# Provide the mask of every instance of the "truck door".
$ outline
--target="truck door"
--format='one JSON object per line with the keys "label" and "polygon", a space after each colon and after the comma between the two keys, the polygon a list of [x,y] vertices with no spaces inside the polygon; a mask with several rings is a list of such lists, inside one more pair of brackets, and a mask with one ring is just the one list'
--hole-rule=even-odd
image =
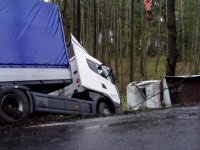
{"label": "truck door", "polygon": [[101,92],[103,92],[102,88],[101,81],[100,77],[98,73],[98,70],[93,60],[94,58],[91,57],[78,42],[73,39],[72,43],[73,45],[74,52],[76,59],[77,64],[78,72],[80,79],[80,85],[85,88],[95,91],[103,93]]}
{"label": "truck door", "polygon": [[120,103],[119,95],[116,87],[113,81],[114,81],[114,80],[111,75],[110,69],[105,66],[101,65],[103,66],[99,67],[99,69],[98,69],[100,77],[103,90],[104,94],[108,95],[114,102],[119,103]]}

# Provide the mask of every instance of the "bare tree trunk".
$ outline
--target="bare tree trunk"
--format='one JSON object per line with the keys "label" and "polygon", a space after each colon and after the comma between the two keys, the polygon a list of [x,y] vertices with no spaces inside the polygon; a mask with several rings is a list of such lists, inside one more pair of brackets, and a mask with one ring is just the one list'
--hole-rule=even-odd
{"label": "bare tree trunk", "polygon": [[115,11],[114,16],[115,23],[114,26],[114,55],[115,67],[116,77],[118,80],[118,73],[119,75],[118,66],[118,55],[117,50],[118,52],[117,48],[118,50],[118,33],[117,35],[118,31],[118,18],[117,7],[116,0],[114,2]]}
{"label": "bare tree trunk", "polygon": [[181,42],[182,48],[182,61],[184,62],[186,58],[185,57],[185,32],[184,19],[184,10],[183,6],[184,8],[183,4],[183,0],[181,0],[181,18],[182,32],[182,44]]}
{"label": "bare tree trunk", "polygon": [[167,0],[167,21],[168,37],[168,51],[167,62],[167,66],[166,75],[171,76],[175,76],[176,66],[178,55],[176,47],[176,27],[175,10],[175,0]]}
{"label": "bare tree trunk", "polygon": [[[145,76],[146,72],[146,68],[144,60],[145,58],[145,52],[146,54],[144,46],[145,36],[145,30],[144,32],[145,28],[144,15],[144,11],[142,7],[141,9],[141,44],[140,42],[141,50],[141,54],[140,65],[140,69],[141,77],[144,79],[146,75]],[[141,5],[143,5],[143,0],[141,0]]]}
{"label": "bare tree trunk", "polygon": [[[106,49],[105,44],[106,40],[106,36],[105,29],[106,31],[105,25],[106,23],[104,19],[106,15],[105,16],[106,13],[104,8],[102,11],[103,15],[101,16],[102,18],[101,17],[102,31],[102,44],[101,55],[101,59],[104,64],[106,59],[104,58],[106,50],[105,47]],[[106,7],[106,3],[105,0],[103,0],[103,6]]]}
{"label": "bare tree trunk", "polygon": [[[66,0],[62,2],[63,6],[61,10],[62,19],[63,25],[65,35],[66,39],[68,35],[67,36],[70,27],[68,25],[70,24],[67,23],[68,19],[67,12],[67,6],[68,0]],[[61,1],[60,4],[61,6]]]}
{"label": "bare tree trunk", "polygon": [[96,57],[96,40],[97,42],[96,37],[96,0],[94,0],[94,5],[93,3],[94,11],[94,37],[93,41],[94,39],[93,48],[93,56]]}
{"label": "bare tree trunk", "polygon": [[134,79],[135,69],[134,65],[135,63],[135,58],[134,43],[134,0],[132,0],[131,3],[131,35],[130,50],[130,81],[131,83]]}
{"label": "bare tree trunk", "polygon": [[76,35],[76,18],[75,20],[76,16],[76,10],[75,12],[76,8],[76,2],[77,1],[73,0],[73,34]]}
{"label": "bare tree trunk", "polygon": [[77,18],[76,23],[76,37],[79,42],[80,42],[80,35],[81,21],[80,23],[81,17],[81,12],[80,8],[81,10],[80,5],[80,0],[77,0],[77,11],[76,20]]}
{"label": "bare tree trunk", "polygon": [[199,40],[200,35],[199,37],[200,25],[199,21],[200,9],[200,1],[198,1],[197,9],[197,13],[196,18],[197,19],[196,23],[196,27],[195,40],[195,72],[199,72],[199,61],[200,61],[199,57],[200,53],[200,48],[199,50],[200,46],[199,42],[200,38]]}
{"label": "bare tree trunk", "polygon": [[161,0],[159,2],[159,19],[158,30],[157,45],[157,55],[156,60],[155,73],[158,73],[158,66],[161,52],[161,46],[160,41],[161,43],[160,39],[160,35],[161,21],[160,22],[161,14]]}
{"label": "bare tree trunk", "polygon": [[[194,56],[195,50],[195,34],[196,30],[193,30],[192,33],[192,40],[191,45],[190,60],[190,73],[191,75],[194,70],[195,62]],[[195,29],[195,24],[192,25],[193,29]],[[194,19],[195,18],[195,14],[193,14]]]}
{"label": "bare tree trunk", "polygon": [[146,47],[144,49],[144,63],[143,61],[144,69],[144,80],[147,80],[147,55],[149,50],[150,42],[151,27],[151,22],[149,22],[148,27],[148,29],[146,33],[145,32],[146,42]]}

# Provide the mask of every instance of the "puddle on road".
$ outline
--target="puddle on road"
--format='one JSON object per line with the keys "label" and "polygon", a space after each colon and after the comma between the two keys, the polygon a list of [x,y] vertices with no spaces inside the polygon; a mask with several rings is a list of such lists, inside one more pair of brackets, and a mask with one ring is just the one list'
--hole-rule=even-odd
{"label": "puddle on road", "polygon": [[89,126],[84,128],[84,129],[89,130],[96,129],[100,129],[108,127],[108,125],[95,125],[93,126]]}

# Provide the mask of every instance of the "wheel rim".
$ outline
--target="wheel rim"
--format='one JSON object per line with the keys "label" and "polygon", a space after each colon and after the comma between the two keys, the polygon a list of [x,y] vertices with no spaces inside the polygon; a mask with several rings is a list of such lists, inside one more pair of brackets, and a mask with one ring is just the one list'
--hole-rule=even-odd
{"label": "wheel rim", "polygon": [[111,114],[109,109],[105,108],[104,108],[103,112],[106,116]]}
{"label": "wheel rim", "polygon": [[22,100],[17,95],[13,94],[7,94],[9,95],[5,95],[2,99],[1,103],[1,107],[4,113],[9,116],[15,119],[23,118],[22,117],[23,107]]}
{"label": "wheel rim", "polygon": [[106,116],[109,116],[111,113],[107,105],[103,102],[101,104],[100,102],[99,109],[99,113]]}

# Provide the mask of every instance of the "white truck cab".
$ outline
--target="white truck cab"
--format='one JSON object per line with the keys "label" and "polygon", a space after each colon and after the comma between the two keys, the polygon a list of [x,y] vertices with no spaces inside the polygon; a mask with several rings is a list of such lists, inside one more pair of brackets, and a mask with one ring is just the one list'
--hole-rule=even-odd
{"label": "white truck cab", "polygon": [[[89,99],[96,102],[96,106],[97,112],[102,113],[100,114],[108,115],[108,113],[116,113],[119,109],[121,112],[121,103],[119,95],[117,89],[115,85],[115,77],[112,71],[112,69],[105,66],[99,61],[93,57],[89,55],[87,51],[83,48],[73,35],[71,35],[71,40],[68,44],[68,54],[69,60],[72,76],[73,83],[65,88],[59,92],[59,95],[65,96],[71,98]],[[103,111],[98,107],[103,107],[99,105],[104,105],[103,112],[104,110],[107,114],[99,111]],[[91,97],[95,95],[97,96],[92,98]],[[104,104],[99,104],[102,103]]]}

